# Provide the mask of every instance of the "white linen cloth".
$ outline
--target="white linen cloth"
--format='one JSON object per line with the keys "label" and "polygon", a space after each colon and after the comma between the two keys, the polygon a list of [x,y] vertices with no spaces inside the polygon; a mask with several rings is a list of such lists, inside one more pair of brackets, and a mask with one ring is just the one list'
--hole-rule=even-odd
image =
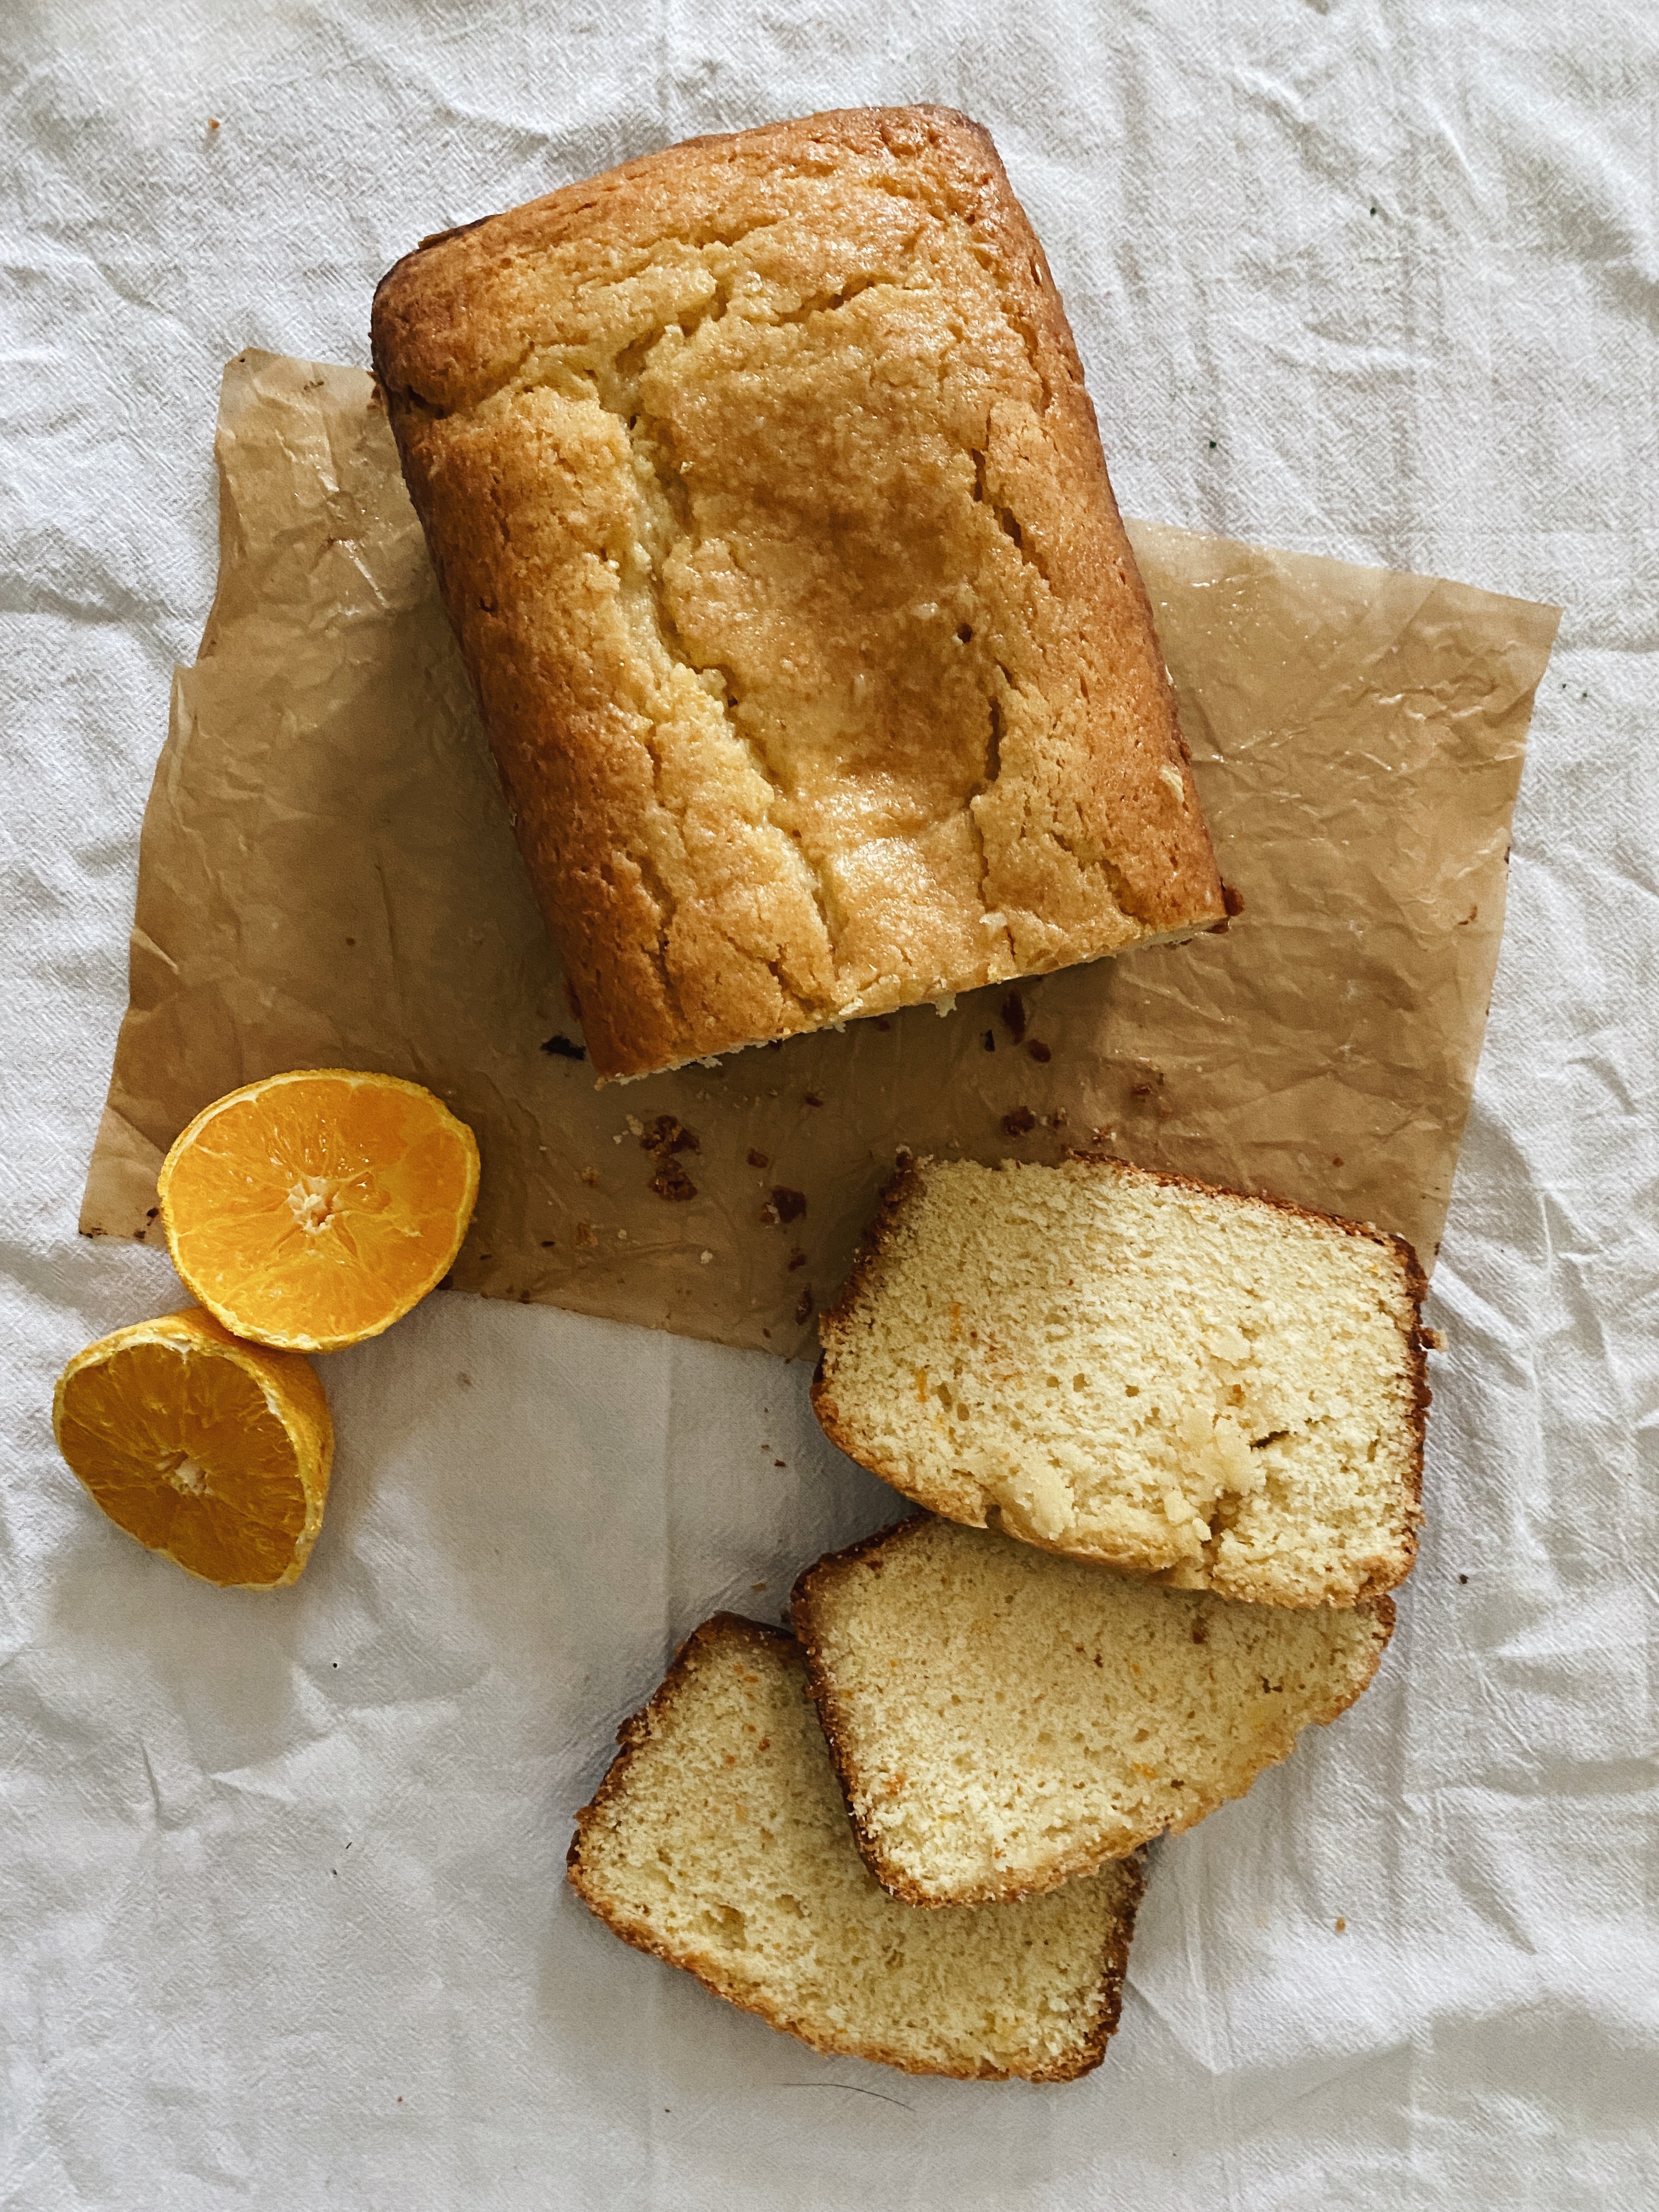
{"label": "white linen cloth", "polygon": [[[1053,2212],[1651,2205],[1657,2186],[1654,1595],[1659,925],[1654,719],[1659,22],[1613,0],[1253,0],[1251,6],[658,0],[651,7],[307,0],[14,0],[0,28],[0,731],[4,741],[4,1470],[0,1677],[0,2203],[17,2212],[558,2207],[999,2207]],[[158,1255],[78,1242],[75,1215],[121,1009],[139,821],[175,662],[193,656],[216,567],[211,428],[222,362],[245,344],[362,362],[374,280],[419,236],[681,137],[833,106],[917,98],[958,106],[989,124],[1046,246],[1077,331],[1126,510],[1255,540],[1438,573],[1565,606],[1517,817],[1508,939],[1432,1311],[1450,1346],[1436,1365],[1425,1547],[1381,1680],[1358,1710],[1154,1862],[1121,2031],[1098,2074],[1063,2088],[942,2083],[817,2057],[614,1941],[561,1886],[570,1820],[678,1638],[721,1603],[774,1614],[800,1565],[887,1517],[892,1500],[818,1437],[801,1367],[558,1314],[440,1297],[388,1337],[327,1363],[340,1446],[325,1531],[302,1583],[277,1596],[215,1593],[144,1553],[100,1517],[55,1455],[48,1413],[56,1370],[86,1339],[181,1298]]]}

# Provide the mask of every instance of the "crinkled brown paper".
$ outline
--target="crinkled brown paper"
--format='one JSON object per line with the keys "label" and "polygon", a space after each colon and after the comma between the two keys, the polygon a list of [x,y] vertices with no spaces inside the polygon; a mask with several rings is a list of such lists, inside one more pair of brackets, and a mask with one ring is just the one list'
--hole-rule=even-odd
{"label": "crinkled brown paper", "polygon": [[248,351],[227,369],[220,419],[222,572],[197,664],[176,676],[170,728],[144,818],[127,1012],[82,1207],[87,1234],[155,1237],[155,1170],[179,1128],[213,1097],[270,1073],[314,1064],[380,1068],[428,1084],[477,1130],[484,1158],[480,1208],[452,1279],[458,1286],[793,1354],[812,1346],[812,1306],[833,1297],[898,1148],[1047,1161],[1079,1142],[1380,1224],[1436,1254],[1480,1048],[1503,921],[1509,827],[1529,718],[1559,611],[1452,584],[1132,523],[1223,874],[1244,902],[1229,932],[967,996],[943,1019],[930,1006],[636,1083],[597,1090],[529,889],[377,395],[362,372]]}

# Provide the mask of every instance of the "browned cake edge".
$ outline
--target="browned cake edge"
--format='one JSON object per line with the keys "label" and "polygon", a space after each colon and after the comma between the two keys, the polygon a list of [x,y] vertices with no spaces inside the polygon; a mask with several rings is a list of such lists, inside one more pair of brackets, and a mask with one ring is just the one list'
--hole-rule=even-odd
{"label": "browned cake edge", "polygon": [[[1166,1170],[1148,1169],[1107,1152],[1078,1149],[1067,1152],[1067,1159],[1122,1171],[1143,1181],[1212,1197],[1250,1201],[1383,1246],[1396,1261],[1412,1307],[1413,1322],[1401,1333],[1411,1401],[1407,1411],[1413,1447],[1406,1476],[1406,1526],[1389,1569],[1374,1575],[1350,1593],[1325,1601],[1340,1607],[1365,1604],[1405,1581],[1414,1564],[1418,1549],[1427,1416],[1431,1400],[1425,1353],[1439,1341],[1421,1319],[1429,1285],[1414,1249],[1406,1237],[1373,1225],[1322,1212],[1267,1194],[1243,1192]],[[870,1290],[900,1219],[918,1193],[931,1158],[904,1158],[887,1184],[839,1297],[818,1316],[821,1352],[811,1391],[812,1408],[826,1436],[839,1449],[922,1507],[973,1527],[994,1525],[985,1515],[973,1521],[953,1510],[942,1495],[924,1484],[914,1485],[863,1445],[832,1394],[827,1364]],[[1016,1540],[1058,1554],[1127,1572],[1143,1571],[1103,1553],[1068,1548],[1020,1531]]]}
{"label": "browned cake edge", "polygon": [[824,2036],[745,1990],[728,1986],[719,1974],[675,1954],[642,1923],[623,1914],[600,1890],[585,1866],[582,1850],[589,1831],[611,1804],[625,1796],[632,1760],[653,1736],[656,1722],[684,1689],[694,1664],[705,1655],[739,1648],[799,1647],[787,1632],[724,1611],[702,1624],[682,1644],[661,1685],[643,1708],[625,1721],[617,1734],[620,1747],[592,1799],[579,1813],[567,1857],[567,1881],[592,1912],[627,1944],[690,1973],[713,1994],[827,2056],[852,2056],[911,2074],[990,2081],[1064,2081],[1078,2078],[1099,2065],[1120,2018],[1129,1946],[1146,1878],[1139,1862],[1126,1867],[1125,1893],[1107,1932],[1092,2023],[1070,2054],[1045,2068],[1017,2073],[991,2067],[954,2069],[919,2064],[907,2055],[876,2043]]}
{"label": "browned cake edge", "polygon": [[377,285],[370,314],[374,372],[393,407],[438,415],[452,410],[436,393],[455,362],[434,325],[428,273],[434,252],[464,239],[474,241],[476,263],[487,267],[493,244],[549,246],[605,233],[614,211],[637,187],[670,186],[680,173],[703,178],[722,162],[763,152],[774,162],[827,145],[850,152],[891,150],[893,139],[912,137],[919,123],[936,146],[969,141],[1000,190],[988,213],[992,228],[1009,228],[1018,252],[1036,258],[1044,283],[1021,302],[1080,386],[1082,366],[1043,252],[1016,197],[988,128],[963,114],[937,103],[821,111],[734,132],[703,135],[672,143],[509,208],[428,235],[387,270]]}
{"label": "browned cake edge", "polygon": [[[1044,254],[986,129],[955,111],[926,103],[916,106],[830,111],[743,132],[685,141],[506,211],[434,235],[398,262],[377,286],[372,313],[372,354],[407,483],[443,586],[447,562],[419,449],[419,425],[449,411],[440,395],[455,360],[426,280],[433,250],[472,240],[482,274],[495,245],[530,246],[603,229],[609,208],[686,172],[689,155],[705,167],[768,145],[781,158],[825,143],[866,150],[923,127],[933,145],[960,159],[969,149],[989,173],[981,234],[1000,250],[1012,313],[1026,326],[1046,385],[1051,380],[1059,416],[1054,431],[1085,506],[1097,514],[1117,589],[1127,595],[1159,669],[1163,665],[1150,599],[1118,511],[1074,340]],[[710,1042],[674,1034],[669,1012],[589,952],[590,922],[569,882],[544,883],[540,863],[532,860],[532,882],[587,1034],[591,1060],[600,1082],[661,1072],[706,1055]],[[1107,869],[1115,901],[1143,933],[1133,944],[1171,943],[1225,924],[1229,912],[1191,772],[1190,758],[1167,679],[1155,702],[1167,759],[1186,788],[1184,846],[1158,886],[1133,893],[1115,865]],[[779,1028],[778,1036],[805,1032],[848,1018],[835,1010]],[[477,696],[483,693],[466,634],[455,622]],[[718,1054],[771,1040],[734,1036],[712,1046]]]}
{"label": "browned cake edge", "polygon": [[[947,1893],[924,1890],[886,1856],[878,1831],[865,1827],[859,1806],[866,1789],[851,1740],[845,1709],[815,1634],[817,1606],[848,1575],[860,1570],[880,1571],[888,1556],[913,1539],[934,1516],[924,1511],[889,1525],[841,1552],[827,1554],[798,1577],[792,1596],[791,1617],[807,1661],[811,1686],[861,1856],[881,1886],[896,1899],[925,1909],[1012,1902],[1058,1887],[1071,1879],[1096,1872],[1109,1860],[1129,1856],[1161,1834],[1182,1832],[1231,1800],[1225,1794],[1197,1795],[1180,1820],[1149,1826],[1123,1844],[1081,1845],[1055,1857],[1045,1870]],[[1372,1614],[1376,1626],[1370,1662],[1363,1678],[1303,1725],[1327,1725],[1351,1707],[1373,1680],[1396,1625],[1393,1600],[1382,1595],[1355,1608]],[[1295,1743],[1264,1765],[1261,1772],[1287,1758]]]}

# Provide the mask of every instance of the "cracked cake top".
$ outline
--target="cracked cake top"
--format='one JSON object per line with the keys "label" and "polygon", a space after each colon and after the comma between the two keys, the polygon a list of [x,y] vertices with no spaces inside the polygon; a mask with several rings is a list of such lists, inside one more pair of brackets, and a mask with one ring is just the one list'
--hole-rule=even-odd
{"label": "cracked cake top", "polygon": [[1222,896],[1145,593],[1116,511],[1074,346],[1042,252],[984,131],[943,109],[850,111],[680,145],[426,243],[385,278],[374,301],[374,356],[408,480],[497,758],[516,830],[602,1078],[633,1075],[1201,929],[1224,918]]}

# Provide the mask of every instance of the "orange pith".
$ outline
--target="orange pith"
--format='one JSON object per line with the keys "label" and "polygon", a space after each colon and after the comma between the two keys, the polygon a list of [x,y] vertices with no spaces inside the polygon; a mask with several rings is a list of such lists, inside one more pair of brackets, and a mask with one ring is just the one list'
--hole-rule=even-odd
{"label": "orange pith", "polygon": [[322,1519],[331,1458],[331,1425],[323,1389],[302,1357],[238,1343],[209,1314],[192,1309],[119,1330],[75,1355],[58,1380],[54,1402],[54,1430],[64,1456],[107,1515],[137,1540],[210,1583],[270,1588],[294,1581],[304,1566]]}
{"label": "orange pith", "polygon": [[477,1200],[479,1154],[471,1132],[422,1086],[378,1073],[325,1070],[277,1075],[228,1095],[200,1113],[173,1146],[158,1179],[162,1218],[175,1267],[194,1296],[237,1335],[266,1345],[308,1351],[333,1350],[382,1332],[435,1285],[453,1263]]}

